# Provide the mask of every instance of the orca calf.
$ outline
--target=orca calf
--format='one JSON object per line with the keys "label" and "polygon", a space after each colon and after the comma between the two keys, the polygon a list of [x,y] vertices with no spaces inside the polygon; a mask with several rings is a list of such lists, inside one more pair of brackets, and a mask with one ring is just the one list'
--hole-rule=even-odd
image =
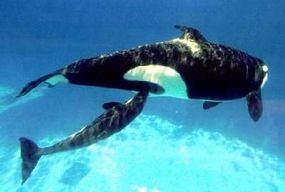
{"label": "orca calf", "polygon": [[162,42],[140,46],[131,49],[115,52],[111,54],[98,56],[93,58],[79,60],[56,71],[29,83],[22,89],[18,96],[23,96],[39,85],[44,82],[51,87],[61,82],[83,85],[95,86],[139,91],[148,88],[152,94],[187,99],[195,99],[204,100],[203,108],[208,109],[213,107],[224,101],[246,97],[247,99],[249,113],[253,120],[257,121],[260,117],[262,113],[262,100],[260,90],[266,82],[268,68],[261,59],[257,58],[246,53],[230,47],[209,42],[203,36],[198,30],[190,27],[176,25],[175,27],[181,31],[183,35],[178,38]]}
{"label": "orca calf", "polygon": [[148,91],[142,91],[137,94],[132,98],[123,104],[115,102],[106,103],[102,105],[106,110],[102,115],[97,118],[90,124],[86,126],[79,131],[70,136],[63,140],[51,146],[43,148],[39,148],[36,143],[26,138],[22,137],[20,139],[22,163],[22,184],[28,179],[31,173],[37,164],[41,156],[45,155],[49,155],[54,153],[77,149],[83,147],[85,147],[107,138],[115,133],[119,132],[138,116],[141,112],[147,99]]}

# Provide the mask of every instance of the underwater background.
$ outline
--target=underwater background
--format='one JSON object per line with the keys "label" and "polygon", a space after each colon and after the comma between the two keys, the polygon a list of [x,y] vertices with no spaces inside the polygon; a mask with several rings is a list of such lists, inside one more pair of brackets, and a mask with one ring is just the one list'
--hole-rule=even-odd
{"label": "underwater background", "polygon": [[[0,4],[0,183],[0,191],[47,192],[67,191],[110,192],[218,192],[285,192],[285,74],[285,1],[279,0],[179,0],[156,1],[144,0],[83,0],[56,1],[40,0],[2,0]],[[263,117],[257,122],[253,122],[248,115],[245,99],[224,103],[208,111],[202,110],[202,101],[192,101],[163,97],[150,97],[141,115],[121,132],[103,141],[86,148],[42,157],[32,174],[25,184],[21,186],[21,162],[18,138],[24,136],[33,140],[41,146],[47,146],[77,131],[103,113],[102,104],[111,101],[125,101],[135,93],[120,90],[70,85],[60,85],[48,90],[37,89],[28,95],[18,100],[13,99],[23,86],[30,81],[82,58],[87,58],[144,44],[168,40],[180,36],[180,32],[172,27],[176,24],[187,25],[198,29],[210,41],[227,45],[240,49],[265,60],[269,68],[269,78],[262,91],[264,106]]]}

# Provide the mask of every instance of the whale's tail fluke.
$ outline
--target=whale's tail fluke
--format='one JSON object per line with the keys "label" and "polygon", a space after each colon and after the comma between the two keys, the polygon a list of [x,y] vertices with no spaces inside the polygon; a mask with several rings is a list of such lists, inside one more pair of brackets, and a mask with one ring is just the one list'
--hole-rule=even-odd
{"label": "whale's tail fluke", "polygon": [[31,173],[36,166],[39,160],[42,155],[38,152],[40,152],[40,148],[37,145],[37,144],[26,138],[22,137],[19,139],[21,147],[22,166],[22,184],[28,179],[31,174]]}
{"label": "whale's tail fluke", "polygon": [[60,70],[57,71],[43,76],[36,80],[30,82],[26,85],[24,86],[20,92],[16,97],[20,97],[25,95],[29,93],[30,91],[38,86],[42,83],[44,82],[45,83],[49,86],[47,87],[52,87],[56,85],[57,83],[67,81],[67,79],[62,75]]}

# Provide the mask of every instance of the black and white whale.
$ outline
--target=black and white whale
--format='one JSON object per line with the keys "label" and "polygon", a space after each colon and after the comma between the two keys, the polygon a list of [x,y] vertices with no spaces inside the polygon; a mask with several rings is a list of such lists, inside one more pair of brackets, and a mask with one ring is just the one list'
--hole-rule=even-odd
{"label": "black and white whale", "polygon": [[119,132],[138,116],[141,112],[147,99],[148,91],[143,91],[138,93],[132,98],[123,104],[115,102],[105,103],[103,106],[106,110],[102,115],[97,118],[90,124],[86,126],[76,133],[57,143],[51,146],[43,148],[39,148],[34,142],[24,137],[20,138],[22,163],[22,184],[26,181],[37,164],[41,156],[45,155],[49,155],[54,153],[77,149],[83,147],[85,147],[107,138],[115,133]]}
{"label": "black and white whale", "polygon": [[182,31],[182,36],[171,40],[142,46],[92,58],[79,60],[56,71],[29,83],[22,89],[18,96],[22,96],[26,94],[43,82],[47,84],[51,87],[61,82],[66,82],[74,84],[96,86],[139,91],[149,87],[151,93],[185,99],[197,99],[205,101],[203,105],[204,109],[208,109],[222,102],[245,97],[247,98],[249,112],[253,120],[257,121],[260,117],[262,113],[262,100],[260,91],[267,79],[267,74],[268,68],[262,60],[239,50],[207,41],[199,31],[191,27],[179,26],[174,26],[178,29]]}

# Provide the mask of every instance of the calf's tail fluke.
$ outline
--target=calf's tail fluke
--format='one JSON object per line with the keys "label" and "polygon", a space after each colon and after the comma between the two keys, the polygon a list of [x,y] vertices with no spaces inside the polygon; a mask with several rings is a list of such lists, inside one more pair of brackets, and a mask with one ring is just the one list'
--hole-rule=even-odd
{"label": "calf's tail fluke", "polygon": [[37,145],[37,144],[26,138],[22,137],[18,140],[20,141],[21,149],[22,167],[22,184],[27,180],[36,166],[41,156],[41,154],[39,154],[40,149]]}
{"label": "calf's tail fluke", "polygon": [[50,78],[61,73],[57,72],[59,71],[49,74],[45,75],[41,77],[36,80],[30,82],[24,86],[20,92],[16,97],[20,97],[25,95],[29,93],[30,91],[38,86],[42,83],[49,79]]}

